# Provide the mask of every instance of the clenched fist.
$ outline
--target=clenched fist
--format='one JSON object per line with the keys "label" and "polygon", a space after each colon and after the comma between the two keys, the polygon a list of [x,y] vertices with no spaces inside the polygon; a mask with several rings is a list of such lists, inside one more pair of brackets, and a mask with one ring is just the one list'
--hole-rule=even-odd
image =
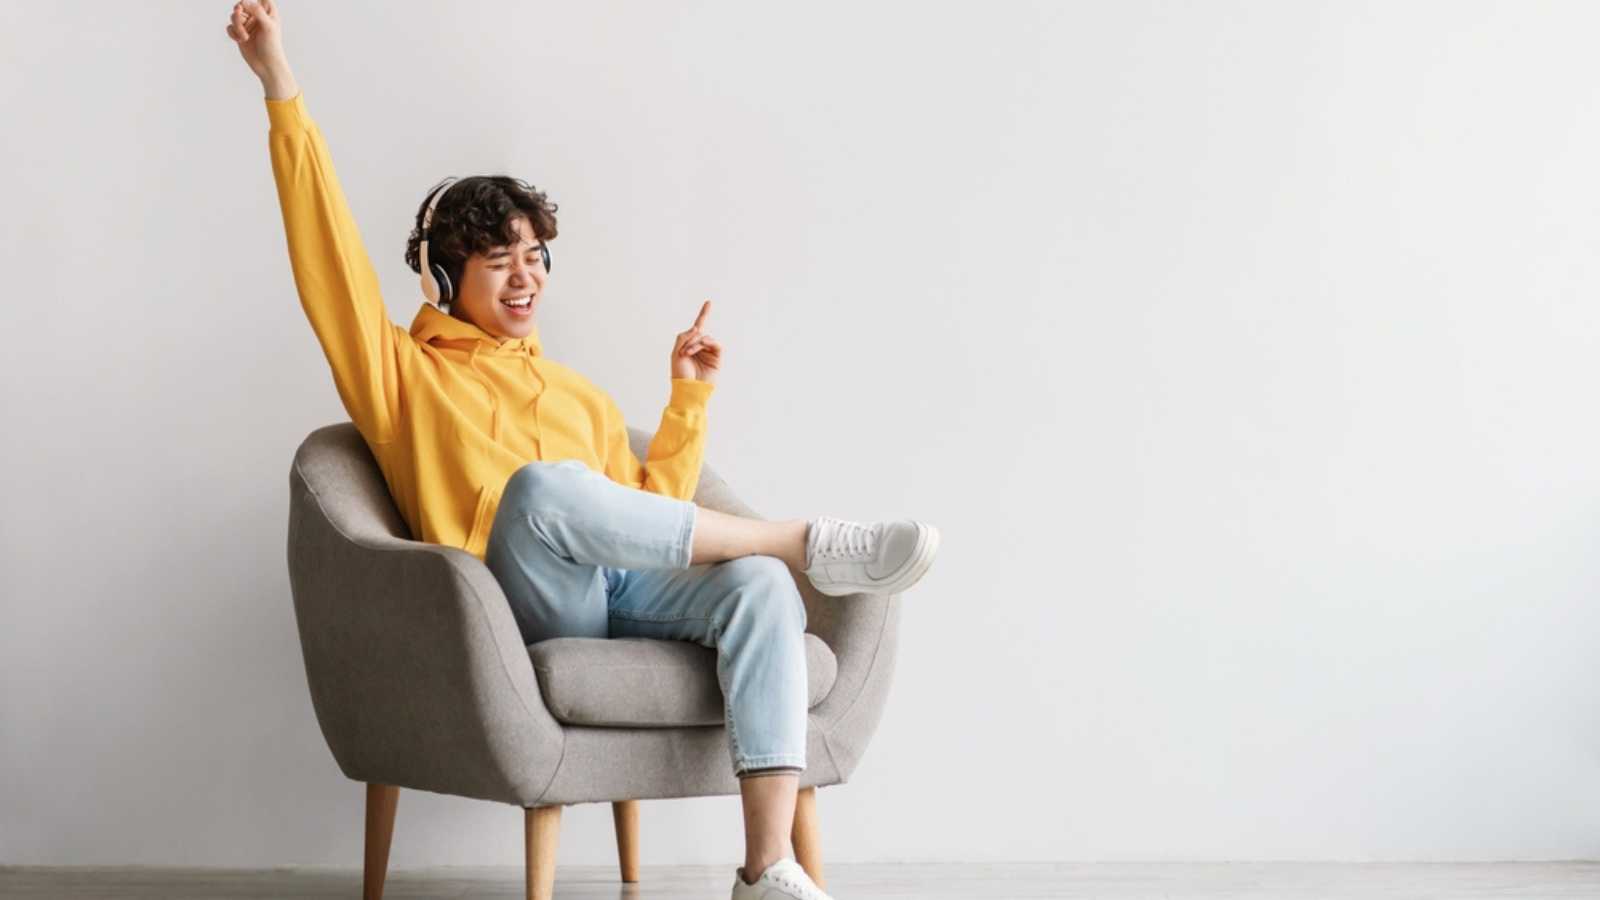
{"label": "clenched fist", "polygon": [[289,69],[282,43],[282,20],[275,0],[242,0],[234,5],[226,32],[237,44],[241,55],[251,70],[266,85],[276,82],[282,83],[288,75]]}
{"label": "clenched fist", "polygon": [[720,366],[721,354],[721,344],[702,330],[709,311],[710,301],[706,300],[703,304],[698,316],[691,328],[678,334],[674,342],[671,361],[671,377],[698,380],[714,384]]}

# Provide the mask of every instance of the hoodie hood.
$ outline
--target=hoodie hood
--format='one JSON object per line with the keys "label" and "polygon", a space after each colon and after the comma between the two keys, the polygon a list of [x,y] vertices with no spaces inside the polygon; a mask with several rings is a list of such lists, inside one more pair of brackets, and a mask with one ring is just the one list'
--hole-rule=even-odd
{"label": "hoodie hood", "polygon": [[536,326],[525,338],[502,341],[474,325],[444,313],[431,303],[424,302],[410,327],[410,334],[418,340],[438,348],[467,352],[466,372],[483,386],[490,399],[491,407],[490,434],[497,442],[501,436],[501,400],[492,382],[484,373],[478,362],[480,356],[521,358],[531,380],[539,385],[523,412],[536,418],[539,398],[544,394],[545,381],[533,359],[543,354]]}
{"label": "hoodie hood", "polygon": [[442,348],[468,350],[489,354],[510,354],[521,353],[533,356],[542,356],[542,347],[537,326],[524,338],[502,341],[474,325],[445,313],[432,303],[423,303],[410,326],[410,334],[418,340]]}

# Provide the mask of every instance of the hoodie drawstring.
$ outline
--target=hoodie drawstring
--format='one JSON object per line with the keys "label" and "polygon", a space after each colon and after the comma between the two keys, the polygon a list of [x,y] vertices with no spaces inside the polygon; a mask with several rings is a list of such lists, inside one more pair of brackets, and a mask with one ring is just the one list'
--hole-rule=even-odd
{"label": "hoodie drawstring", "polygon": [[524,354],[524,359],[529,371],[539,383],[539,390],[530,401],[528,407],[531,415],[536,414],[535,412],[539,399],[543,395],[545,387],[545,381],[539,374],[536,367],[533,362],[533,354],[529,351]]}
{"label": "hoodie drawstring", "polygon": [[[479,346],[475,344],[469,352],[468,368],[490,397],[491,409],[491,436],[498,441],[500,435],[500,404],[498,395],[486,375],[478,365]],[[526,366],[533,379],[538,381],[539,389],[534,395],[528,406],[529,414],[535,416],[539,399],[543,394],[546,384],[533,362],[533,354],[530,348],[524,347],[520,354],[524,360]]]}
{"label": "hoodie drawstring", "polygon": [[490,397],[491,407],[491,437],[498,440],[500,435],[499,424],[499,402],[497,394],[485,375],[477,365],[478,347],[476,343],[471,349],[468,362],[468,366]]}

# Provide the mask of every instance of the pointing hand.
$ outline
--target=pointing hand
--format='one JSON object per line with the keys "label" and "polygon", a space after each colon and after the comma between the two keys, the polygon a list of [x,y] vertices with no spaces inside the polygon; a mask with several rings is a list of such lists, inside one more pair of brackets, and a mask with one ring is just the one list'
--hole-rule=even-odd
{"label": "pointing hand", "polygon": [[671,361],[671,377],[698,380],[714,384],[720,367],[722,347],[720,343],[703,330],[708,315],[710,303],[708,299],[703,304],[695,321],[691,328],[678,334],[674,343]]}

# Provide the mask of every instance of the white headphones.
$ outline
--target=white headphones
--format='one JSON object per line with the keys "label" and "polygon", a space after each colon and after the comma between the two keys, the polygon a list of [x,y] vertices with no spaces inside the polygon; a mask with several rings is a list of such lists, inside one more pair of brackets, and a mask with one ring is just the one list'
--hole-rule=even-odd
{"label": "white headphones", "polygon": [[[419,253],[419,264],[422,290],[425,297],[438,305],[441,311],[449,313],[450,305],[456,294],[456,289],[444,268],[436,264],[430,265],[428,257],[428,241],[433,213],[441,198],[459,178],[451,177],[445,180],[432,196],[422,219]],[[548,274],[551,266],[550,252],[545,242],[541,240],[540,247],[544,268]]]}

